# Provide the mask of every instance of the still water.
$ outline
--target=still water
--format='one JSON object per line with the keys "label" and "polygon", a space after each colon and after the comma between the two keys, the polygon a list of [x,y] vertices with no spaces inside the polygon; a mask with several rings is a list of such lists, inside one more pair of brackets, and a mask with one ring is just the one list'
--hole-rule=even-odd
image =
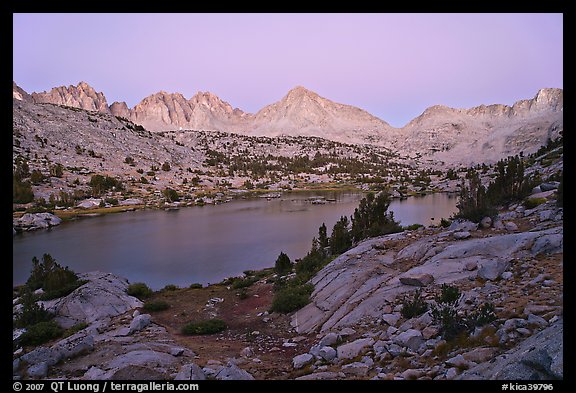
{"label": "still water", "polygon": [[[357,192],[323,192],[319,193],[284,193],[281,198],[269,200],[259,198],[233,201],[224,205],[184,208],[176,211],[148,210],[114,214],[64,223],[52,229],[20,234],[13,237],[13,284],[22,284],[30,274],[32,257],[49,253],[61,264],[79,273],[96,270],[113,273],[128,278],[130,282],[145,282],[156,291],[169,283],[184,287],[194,283],[216,283],[227,277],[239,275],[246,270],[254,270],[273,266],[280,251],[287,253],[292,260],[303,257],[310,248],[312,238],[317,235],[319,226],[325,222],[330,235],[331,228],[342,215],[350,216],[364,195]],[[446,194],[434,194],[393,201],[389,208],[402,225],[417,223],[428,225],[440,222],[441,217],[448,218],[456,209],[457,198]],[[309,198],[316,195],[337,201],[324,204],[311,204]]]}

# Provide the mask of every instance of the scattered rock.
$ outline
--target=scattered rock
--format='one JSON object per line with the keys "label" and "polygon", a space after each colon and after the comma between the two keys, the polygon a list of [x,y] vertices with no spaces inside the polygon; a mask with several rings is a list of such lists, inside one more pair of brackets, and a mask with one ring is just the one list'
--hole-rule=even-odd
{"label": "scattered rock", "polygon": [[246,347],[240,351],[240,356],[246,358],[250,358],[254,356],[254,352],[252,348],[250,347]]}
{"label": "scattered rock", "polygon": [[491,217],[484,217],[480,222],[480,226],[485,229],[487,229],[491,227],[492,225],[492,221]]}
{"label": "scattered rock", "polygon": [[229,362],[226,367],[222,368],[215,377],[215,379],[220,380],[254,380],[254,378],[251,374],[246,371],[241,369],[235,364]]}
{"label": "scattered rock", "polygon": [[495,280],[503,273],[504,273],[509,266],[509,262],[498,259],[482,259],[477,274],[479,278],[487,280]]}
{"label": "scattered rock", "polygon": [[174,380],[205,380],[206,376],[201,368],[197,365],[193,363],[183,365],[177,375],[174,378]]}
{"label": "scattered rock", "polygon": [[338,359],[350,359],[354,358],[364,352],[366,348],[371,346],[374,344],[374,340],[371,338],[363,338],[341,345],[337,349],[337,355]]}
{"label": "scattered rock", "polygon": [[332,380],[344,378],[346,376],[342,373],[334,372],[323,371],[325,372],[319,372],[306,375],[295,378],[295,380]]}
{"label": "scattered rock", "polygon": [[466,220],[457,219],[452,222],[448,229],[450,231],[472,231],[477,230],[478,226],[479,225],[470,221]]}
{"label": "scattered rock", "polygon": [[514,232],[518,231],[519,228],[518,227],[514,222],[510,221],[509,221],[504,224],[507,231]]}
{"label": "scattered rock", "polygon": [[299,355],[298,355],[294,357],[292,361],[293,365],[293,368],[298,369],[300,369],[313,362],[314,358],[315,357],[311,354],[307,353]]}
{"label": "scattered rock", "polygon": [[464,372],[458,379],[485,379],[508,380],[538,380],[563,379],[563,321],[560,317],[554,324],[528,338],[515,347],[498,357],[494,361],[481,363]]}
{"label": "scattered rock", "polygon": [[426,374],[426,370],[416,369],[408,369],[403,372],[399,375],[405,380],[416,380],[420,378]]}
{"label": "scattered rock", "polygon": [[463,354],[462,355],[464,359],[470,362],[480,363],[486,362],[490,360],[495,356],[497,352],[497,348],[476,348],[472,350]]}
{"label": "scattered rock", "polygon": [[118,369],[129,366],[148,366],[165,368],[170,366],[175,363],[176,359],[172,355],[162,352],[151,350],[135,350],[116,357],[108,364],[108,368],[116,368]]}
{"label": "scattered rock", "polygon": [[355,334],[356,332],[357,331],[352,328],[348,327],[344,327],[339,333],[339,337],[344,338]]}
{"label": "scattered rock", "polygon": [[399,279],[401,283],[405,285],[416,286],[425,286],[430,284],[434,281],[434,277],[430,274],[415,274],[417,275],[412,275],[401,277]]}
{"label": "scattered rock", "polygon": [[331,361],[337,357],[337,351],[333,348],[329,346],[325,346],[320,349],[319,354],[320,357],[327,361]]}
{"label": "scattered rock", "polygon": [[327,346],[331,346],[337,343],[338,339],[338,335],[333,332],[329,332],[331,333],[326,334],[320,341],[318,345],[321,347]]}
{"label": "scattered rock", "polygon": [[421,332],[417,330],[413,329],[409,329],[406,331],[401,333],[394,338],[394,342],[403,347],[409,348],[413,350],[417,350],[424,341],[424,339]]}
{"label": "scattered rock", "polygon": [[528,314],[528,315],[527,319],[528,325],[535,326],[542,328],[547,327],[548,323],[545,319],[537,315],[533,314]]}
{"label": "scattered rock", "polygon": [[503,273],[502,273],[500,277],[505,280],[507,280],[513,277],[513,273],[508,271],[507,271]]}
{"label": "scattered rock", "polygon": [[27,371],[28,377],[31,379],[41,379],[47,377],[48,373],[49,365],[45,362],[40,362],[29,367]]}
{"label": "scattered rock", "polygon": [[468,271],[472,271],[476,270],[478,266],[477,262],[471,261],[466,263],[465,268]]}
{"label": "scattered rock", "polygon": [[353,362],[342,366],[342,370],[345,374],[357,376],[361,377],[365,377],[368,373],[370,367],[366,364],[361,362]]}
{"label": "scattered rock", "polygon": [[94,350],[94,337],[91,335],[87,335],[83,332],[79,332],[67,338],[60,341],[52,347],[53,349],[59,352],[62,359],[69,359]]}
{"label": "scattered rock", "polygon": [[544,192],[554,190],[558,188],[560,183],[561,182],[553,181],[551,182],[543,183],[539,186],[542,192]]}
{"label": "scattered rock", "polygon": [[468,231],[461,231],[459,232],[454,232],[452,236],[453,236],[453,238],[457,240],[461,240],[469,238],[471,235],[472,234]]}
{"label": "scattered rock", "polygon": [[402,317],[398,314],[394,313],[395,314],[384,314],[381,316],[381,320],[390,326],[395,326],[400,319]]}
{"label": "scattered rock", "polygon": [[129,328],[129,335],[134,333],[140,331],[148,326],[151,322],[151,315],[149,314],[141,314],[137,316],[132,320],[132,321]]}
{"label": "scattered rock", "polygon": [[180,356],[184,353],[185,349],[183,348],[172,348],[170,352],[171,355],[175,357],[179,357]]}
{"label": "scattered rock", "polygon": [[470,365],[470,362],[464,358],[463,354],[459,354],[449,359],[445,362],[448,366],[455,367],[462,370],[463,369],[468,369]]}
{"label": "scattered rock", "polygon": [[457,377],[458,375],[458,369],[454,367],[450,368],[446,371],[445,377],[447,380],[451,380]]}

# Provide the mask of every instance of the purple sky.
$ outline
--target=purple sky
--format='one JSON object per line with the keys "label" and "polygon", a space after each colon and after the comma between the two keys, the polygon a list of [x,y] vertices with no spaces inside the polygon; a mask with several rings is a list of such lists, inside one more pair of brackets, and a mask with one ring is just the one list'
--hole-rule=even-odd
{"label": "purple sky", "polygon": [[131,108],[146,96],[159,91],[178,92],[189,98],[198,91],[210,91],[234,106],[248,112],[254,112],[280,99],[293,87],[301,85],[331,100],[359,107],[399,128],[432,105],[440,104],[461,108],[494,103],[511,104],[520,99],[531,98],[543,87],[563,87],[563,14],[13,14],[13,79],[27,92],[48,90],[56,86],[75,84],[82,80],[105,94],[109,103],[124,100]]}

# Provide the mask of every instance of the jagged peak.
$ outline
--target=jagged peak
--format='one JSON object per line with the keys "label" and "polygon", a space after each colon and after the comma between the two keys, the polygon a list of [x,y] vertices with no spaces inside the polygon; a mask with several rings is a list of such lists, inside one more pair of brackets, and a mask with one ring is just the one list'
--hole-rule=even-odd
{"label": "jagged peak", "polygon": [[289,90],[285,98],[286,99],[296,98],[305,96],[310,97],[318,97],[318,94],[302,86],[299,85]]}

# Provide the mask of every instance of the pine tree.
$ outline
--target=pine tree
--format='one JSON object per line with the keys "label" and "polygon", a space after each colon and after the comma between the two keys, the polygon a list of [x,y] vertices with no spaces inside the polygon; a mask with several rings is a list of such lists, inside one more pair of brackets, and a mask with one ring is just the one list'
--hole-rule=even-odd
{"label": "pine tree", "polygon": [[292,270],[293,265],[288,256],[283,252],[281,252],[278,257],[275,263],[275,272],[281,275],[284,275],[291,272]]}

